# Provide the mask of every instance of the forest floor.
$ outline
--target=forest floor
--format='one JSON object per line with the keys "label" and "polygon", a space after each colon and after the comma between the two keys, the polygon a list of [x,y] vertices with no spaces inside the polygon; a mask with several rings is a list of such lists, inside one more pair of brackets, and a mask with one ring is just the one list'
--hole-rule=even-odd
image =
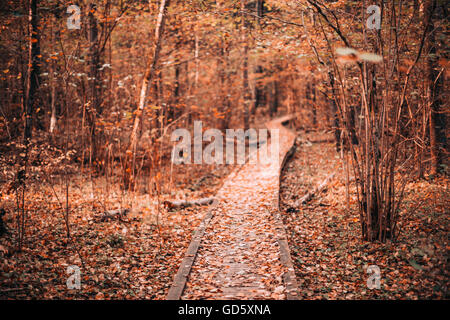
{"label": "forest floor", "polygon": [[[73,173],[69,175],[70,241],[64,221],[65,203],[64,175],[37,175],[28,182],[25,206],[27,210],[26,231],[22,252],[14,252],[17,243],[16,220],[16,195],[8,189],[8,177],[2,175],[9,167],[3,164],[0,179],[0,207],[8,212],[3,218],[10,232],[0,238],[0,299],[161,299],[165,298],[193,234],[208,210],[208,206],[188,208],[172,212],[144,192],[123,194],[119,187],[119,177],[93,177]],[[342,162],[336,152],[330,135],[313,132],[300,134],[297,140],[297,150],[283,171],[281,187],[281,207],[299,287],[299,298],[304,299],[448,299],[449,272],[447,263],[449,248],[448,242],[450,197],[447,178],[424,179],[407,184],[405,202],[401,211],[400,236],[395,243],[369,243],[360,241],[360,226],[353,189],[350,194],[350,209],[347,209],[345,178]],[[178,167],[171,189],[162,191],[159,202],[169,199],[199,198],[212,196],[220,189],[224,180],[235,167],[229,166],[192,166]],[[325,191],[301,207],[295,207],[294,202],[319,183],[333,171],[337,173]],[[365,283],[369,276],[365,268],[370,265],[378,265],[381,273],[381,289],[370,290]],[[68,289],[66,283],[69,276],[67,268],[73,265],[81,268],[81,289]],[[118,208],[132,208],[131,213],[120,220],[116,218],[101,220],[101,212]],[[165,167],[163,177],[169,176]]]}
{"label": "forest floor", "polygon": [[[199,206],[171,211],[162,205],[158,207],[157,198],[141,193],[122,194],[118,177],[110,177],[108,182],[105,177],[91,178],[86,175],[71,175],[69,177],[70,241],[67,236],[64,218],[65,206],[65,179],[55,179],[52,183],[37,179],[28,183],[25,206],[28,211],[25,239],[22,252],[14,252],[17,243],[16,220],[16,195],[7,190],[7,184],[1,185],[0,204],[8,212],[4,218],[10,233],[0,238],[0,299],[164,299],[193,234],[209,207]],[[174,174],[173,187],[160,195],[160,204],[165,200],[202,198],[213,196],[221,186],[224,178],[233,170],[233,166],[191,166],[179,166]],[[74,265],[81,269],[81,289],[68,289],[66,282],[69,276],[67,268]],[[103,220],[101,214],[106,210],[131,207],[131,212],[122,219],[114,218]]]}
{"label": "forest floor", "polygon": [[[296,141],[297,151],[286,165],[281,180],[281,207],[299,287],[300,299],[448,299],[449,275],[448,263],[449,245],[449,219],[450,197],[448,186],[448,178],[421,180],[409,183],[406,188],[406,195],[400,218],[400,236],[395,243],[390,242],[386,244],[361,242],[360,233],[360,222],[354,190],[350,189],[350,208],[347,210],[347,203],[344,168],[335,148],[332,136],[324,133],[300,133]],[[295,207],[294,202],[320,183],[332,172],[336,174],[325,191],[303,206]],[[370,276],[366,269],[369,265],[378,265],[381,277],[380,289],[369,289],[366,282]]]}

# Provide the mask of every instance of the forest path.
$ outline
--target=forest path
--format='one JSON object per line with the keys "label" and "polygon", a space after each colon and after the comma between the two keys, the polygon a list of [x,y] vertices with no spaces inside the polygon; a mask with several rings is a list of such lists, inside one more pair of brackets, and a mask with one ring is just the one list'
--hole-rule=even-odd
{"label": "forest path", "polygon": [[[284,228],[278,210],[280,172],[289,152],[294,146],[295,134],[282,125],[293,117],[287,116],[266,123],[267,129],[279,129],[279,161],[259,161],[255,163],[248,162],[228,177],[216,196],[216,201],[194,236],[167,296],[168,300],[183,299],[296,299],[297,287]],[[272,140],[277,141],[271,138],[267,151],[272,150]]]}

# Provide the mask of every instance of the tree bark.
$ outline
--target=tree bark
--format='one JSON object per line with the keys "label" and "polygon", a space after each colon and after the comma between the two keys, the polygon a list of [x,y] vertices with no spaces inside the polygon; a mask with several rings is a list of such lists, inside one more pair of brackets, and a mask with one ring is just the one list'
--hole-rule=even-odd
{"label": "tree bark", "polygon": [[170,0],[161,0],[155,32],[154,47],[153,54],[148,63],[142,83],[138,106],[136,111],[134,123],[130,138],[129,146],[126,155],[124,178],[124,188],[130,188],[134,184],[135,164],[136,151],[140,134],[140,129],[149,86],[152,82],[158,61],[161,48],[161,41],[164,29],[166,14],[166,10],[170,4]]}
{"label": "tree bark", "polygon": [[257,9],[258,21],[259,25],[261,25],[261,19],[264,15],[264,0],[257,0]]}
{"label": "tree bark", "polygon": [[[260,83],[259,84],[258,79],[259,77],[254,80],[254,82],[253,105],[250,112],[251,112],[252,117],[255,113],[257,108],[261,105],[262,99],[262,94],[263,94]],[[261,33],[262,27],[262,19],[264,15],[264,0],[257,0],[256,6],[257,14],[258,17],[256,18],[258,33]],[[256,64],[255,70],[258,75],[261,75],[263,71],[261,66],[259,64],[258,58],[255,58],[255,66]]]}
{"label": "tree bark", "polygon": [[25,102],[26,102],[24,136],[24,141],[27,146],[32,136],[33,118],[33,113],[35,109],[40,82],[39,76],[40,72],[40,46],[39,19],[37,9],[38,0],[29,0],[29,48],[27,82],[27,90]]}
{"label": "tree bark", "polygon": [[101,64],[99,36],[98,23],[97,19],[94,14],[96,9],[94,4],[90,3],[88,6],[88,30],[89,52],[89,99],[90,103],[88,116],[90,129],[91,155],[91,159],[96,159],[98,151],[97,146],[99,145],[98,140],[96,124],[97,115],[102,114],[102,103],[101,99],[102,95],[101,89],[102,85],[101,76],[99,69]]}
{"label": "tree bark", "polygon": [[443,72],[441,72],[438,62],[438,54],[435,34],[440,28],[438,25],[435,29],[434,17],[436,13],[440,15],[437,11],[437,0],[428,0],[425,4],[424,10],[425,18],[425,25],[429,21],[428,29],[430,32],[428,36],[426,45],[427,59],[426,69],[427,85],[427,97],[429,104],[429,111],[430,127],[429,127],[431,162],[431,168],[430,173],[436,175],[442,171],[443,155],[446,149],[446,137],[445,133],[446,117],[443,111],[443,102],[441,96],[444,86]]}
{"label": "tree bark", "polygon": [[[56,88],[55,79],[56,63],[52,60],[49,65],[50,80],[51,92],[51,114],[49,130],[50,133],[54,133],[54,132],[56,128],[57,119],[56,100]],[[53,19],[51,22],[51,28],[50,32],[51,36],[51,52],[54,52],[53,45],[54,42],[55,44],[55,40],[59,39],[59,30],[54,30],[53,23]]]}
{"label": "tree bark", "polygon": [[313,123],[314,129],[317,125],[317,111],[316,106],[317,108],[316,99],[317,99],[316,94],[315,84],[313,82],[312,88],[311,86],[312,100],[312,107]]}
{"label": "tree bark", "polygon": [[332,123],[335,138],[336,150],[339,154],[340,150],[340,146],[341,142],[340,141],[341,133],[339,117],[337,104],[336,103],[336,97],[334,77],[332,73],[330,71],[328,75],[329,77],[329,82],[331,94],[331,98],[329,100],[331,112],[333,116],[333,125]]}
{"label": "tree bark", "polygon": [[271,117],[275,115],[278,111],[279,93],[278,83],[275,79],[272,83],[272,93],[271,91],[272,98],[270,101],[270,105],[269,112]]}
{"label": "tree bark", "polygon": [[243,101],[244,123],[244,130],[247,130],[249,127],[249,118],[250,96],[249,88],[248,69],[248,52],[247,33],[246,16],[245,12],[246,8],[246,0],[241,0],[241,33],[243,49],[242,77],[242,97]]}

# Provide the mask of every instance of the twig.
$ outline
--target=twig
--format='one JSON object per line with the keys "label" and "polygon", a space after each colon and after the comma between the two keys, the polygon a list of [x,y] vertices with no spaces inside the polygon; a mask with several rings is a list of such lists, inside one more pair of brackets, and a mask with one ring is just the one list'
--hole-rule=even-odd
{"label": "twig", "polygon": [[334,177],[335,173],[333,173],[327,177],[320,185],[313,190],[309,192],[304,196],[297,201],[295,205],[298,206],[301,204],[305,204],[313,198],[315,194],[317,194],[323,191],[326,187],[330,180]]}
{"label": "twig", "polygon": [[7,288],[9,289],[4,289],[0,290],[0,292],[5,293],[7,292],[20,291],[28,290],[28,288]]}

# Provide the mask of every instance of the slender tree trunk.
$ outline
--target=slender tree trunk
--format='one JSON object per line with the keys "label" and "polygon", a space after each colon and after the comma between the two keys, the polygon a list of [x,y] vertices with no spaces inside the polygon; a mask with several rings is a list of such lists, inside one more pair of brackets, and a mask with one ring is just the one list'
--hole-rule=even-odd
{"label": "slender tree trunk", "polygon": [[[229,45],[227,37],[223,36],[221,42],[218,47],[218,67],[219,71],[218,73],[220,86],[219,91],[219,104],[222,108],[218,111],[221,113],[220,126],[221,129],[224,130],[228,128],[229,121],[230,115],[229,113],[230,109],[230,105],[229,90],[227,87],[227,80],[228,78],[226,73],[229,69]],[[223,9],[222,8],[223,3],[217,2],[217,8],[219,11]],[[219,28],[223,28],[223,22],[224,21],[220,20]]]}
{"label": "slender tree trunk", "polygon": [[163,70],[159,70],[157,74],[157,81],[158,97],[158,101],[157,99],[159,109],[155,110],[158,118],[156,121],[157,126],[160,122],[164,124],[164,118],[160,119],[161,116],[165,116],[166,113],[164,108],[165,104],[164,91],[164,75],[162,71]]}
{"label": "slender tree trunk", "polygon": [[435,28],[434,18],[436,11],[440,15],[440,10],[436,10],[437,8],[437,0],[428,0],[425,4],[424,11],[425,17],[424,22],[430,21],[429,28],[430,32],[427,39],[426,50],[428,54],[426,67],[427,81],[427,96],[429,103],[429,114],[430,124],[429,128],[431,161],[431,174],[435,175],[442,171],[441,166],[446,147],[446,137],[445,132],[446,118],[443,108],[443,104],[441,96],[444,86],[444,76],[438,63],[438,56],[436,38],[435,36],[440,27]]}
{"label": "slender tree trunk", "polygon": [[88,6],[88,30],[89,52],[89,99],[90,103],[89,108],[90,112],[89,113],[90,139],[91,145],[91,158],[96,160],[98,152],[98,142],[99,136],[97,135],[96,120],[98,115],[102,113],[101,100],[102,94],[101,89],[102,85],[101,76],[99,69],[101,60],[100,56],[98,22],[96,16],[94,15],[96,8],[95,4],[91,3]]}
{"label": "slender tree trunk", "polygon": [[259,18],[258,19],[258,23],[261,27],[262,21],[261,19],[264,15],[264,4],[265,0],[257,0],[257,14]]}
{"label": "slender tree trunk", "polygon": [[29,0],[29,47],[27,83],[27,90],[25,102],[26,104],[24,134],[24,141],[27,146],[32,136],[33,118],[33,113],[35,109],[40,82],[39,76],[40,72],[40,42],[39,19],[37,9],[38,0]]}
{"label": "slender tree trunk", "polygon": [[[251,115],[255,115],[256,109],[261,105],[262,97],[261,99],[262,93],[262,91],[260,87],[261,86],[258,82],[258,81],[257,77],[254,81],[254,82],[253,105],[251,109]],[[257,0],[257,18],[256,18],[258,34],[261,34],[262,26],[262,19],[264,15],[264,0]],[[262,68],[259,64],[258,58],[255,58],[255,63],[256,67],[255,70],[258,75],[262,74]]]}
{"label": "slender tree trunk", "polygon": [[[173,121],[179,116],[178,114],[180,99],[180,75],[181,71],[180,58],[178,54],[176,54],[174,64],[174,79],[173,90],[171,99],[171,103],[169,104],[167,116],[167,122],[168,124]],[[175,45],[176,53],[180,51],[182,43],[182,40],[178,40]],[[177,27],[174,33],[178,33],[182,32],[182,29]]]}
{"label": "slender tree trunk", "polygon": [[164,27],[166,14],[166,10],[170,4],[170,0],[161,0],[155,33],[154,46],[153,54],[148,63],[142,83],[138,106],[136,112],[133,128],[131,133],[129,146],[126,154],[127,154],[125,163],[126,165],[124,176],[124,187],[129,188],[134,184],[135,176],[135,160],[137,147],[140,134],[140,128],[144,112],[148,89],[153,80],[161,48],[161,43]]}
{"label": "slender tree trunk", "polygon": [[317,108],[316,101],[316,92],[315,85],[314,83],[311,87],[312,101],[311,107],[312,106],[313,123],[314,129],[317,125],[317,113],[316,106]]}
{"label": "slender tree trunk", "polygon": [[[190,96],[192,95],[192,87],[191,83],[190,74],[189,61],[187,61],[184,65],[184,89],[185,87],[183,94],[184,98],[183,101],[186,106],[187,106],[190,100]],[[192,123],[192,114],[189,110],[188,108],[184,108],[184,112],[188,114],[187,115],[185,122],[186,126],[190,126],[188,125]]]}
{"label": "slender tree trunk", "polygon": [[[55,69],[56,63],[52,60],[49,65],[50,80],[51,94],[51,116],[50,121],[49,132],[52,133],[55,131],[56,127],[57,118],[56,105],[56,94],[55,75],[56,67]],[[59,32],[58,30],[54,30],[53,25],[53,20],[51,23],[51,31],[50,29],[51,37],[51,52],[53,52],[53,43],[55,43],[56,38],[60,37],[59,36]]]}
{"label": "slender tree trunk", "polygon": [[334,77],[333,75],[330,71],[328,75],[329,77],[329,81],[331,97],[329,100],[331,112],[333,117],[333,128],[335,139],[335,143],[337,152],[341,151],[340,150],[340,139],[341,133],[339,117],[337,104],[336,103],[336,97],[335,86]]}
{"label": "slender tree trunk", "polygon": [[[259,77],[254,81],[254,97],[253,106],[251,112],[252,115],[256,114],[255,113],[257,108],[261,105],[262,101],[262,90],[260,86],[262,86],[258,83]],[[256,73],[258,74],[262,74],[262,68],[259,64],[256,68]]]}
{"label": "slender tree trunk", "polygon": [[316,95],[314,85],[309,82],[308,82],[306,86],[305,95],[306,95],[307,105],[311,106],[312,118],[312,122],[313,128],[315,128],[317,123],[317,114],[315,106],[316,99]]}
{"label": "slender tree trunk", "polygon": [[246,0],[241,0],[241,32],[243,51],[242,76],[242,98],[243,102],[244,122],[244,130],[247,130],[249,127],[249,118],[250,96],[249,88],[248,71],[248,51],[247,34],[246,15],[244,11],[246,10]]}
{"label": "slender tree trunk", "polygon": [[222,107],[221,111],[222,115],[221,120],[221,127],[224,131],[228,127],[230,114],[229,115],[230,107],[230,101],[228,89],[226,86],[227,84],[226,70],[227,72],[229,65],[228,60],[229,62],[228,49],[226,44],[222,44],[219,49],[220,53],[219,62],[220,68],[219,66],[220,88],[220,96]]}
{"label": "slender tree trunk", "polygon": [[[40,41],[39,32],[39,24],[37,8],[38,0],[29,0],[29,37],[28,68],[24,104],[25,114],[24,133],[23,137],[24,141],[23,152],[21,152],[20,165],[16,174],[16,182],[23,187],[20,192],[16,189],[17,198],[17,243],[18,251],[21,251],[25,235],[26,217],[27,211],[25,208],[25,197],[28,156],[28,152],[32,137],[33,119],[33,114],[35,110],[37,99],[37,95],[39,88]],[[20,209],[19,200],[22,204]],[[19,192],[20,194],[20,201],[19,198]]]}
{"label": "slender tree trunk", "polygon": [[181,67],[177,57],[176,61],[175,70],[175,78],[173,92],[173,101],[171,106],[170,107],[168,115],[168,123],[175,120],[178,116],[179,101],[180,95],[180,73]]}
{"label": "slender tree trunk", "polygon": [[269,101],[271,101],[269,111],[271,117],[275,115],[278,111],[279,90],[278,86],[278,83],[276,80],[272,82],[272,99]]}
{"label": "slender tree trunk", "polygon": [[93,113],[98,112],[100,101],[99,103],[98,87],[100,82],[98,78],[100,60],[99,58],[98,27],[98,23],[96,18],[94,14],[95,10],[95,5],[91,3],[88,7],[88,27],[89,55],[89,73],[90,89],[91,109]]}
{"label": "slender tree trunk", "polygon": [[199,73],[199,40],[198,31],[196,27],[195,36],[195,53],[194,51],[195,57],[195,75],[194,82],[195,98],[195,102],[197,106],[198,107],[199,102],[198,97],[198,93]]}

